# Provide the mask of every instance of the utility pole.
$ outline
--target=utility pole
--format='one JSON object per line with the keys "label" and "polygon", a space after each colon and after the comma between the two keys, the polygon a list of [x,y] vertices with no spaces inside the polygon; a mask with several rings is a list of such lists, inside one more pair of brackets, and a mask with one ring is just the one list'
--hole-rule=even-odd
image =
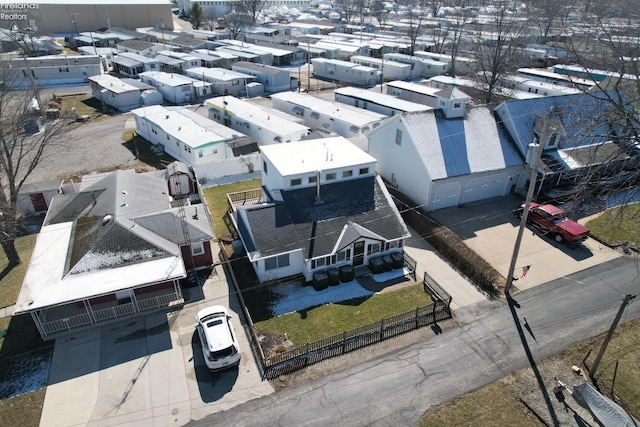
{"label": "utility pole", "polygon": [[307,93],[310,93],[311,89],[310,82],[310,76],[311,72],[310,68],[311,64],[310,59],[310,42],[307,42],[307,65],[308,65],[307,69],[308,73],[307,78]]}
{"label": "utility pole", "polygon": [[538,140],[538,144],[533,143],[529,144],[529,153],[528,160],[531,170],[531,174],[525,203],[516,240],[508,273],[504,293],[508,296],[512,286],[514,272],[521,243],[529,211],[531,201],[533,196],[537,175],[537,168],[548,134],[549,121],[550,115],[553,111],[552,106],[547,113],[544,120],[542,133]]}
{"label": "utility pole", "polygon": [[635,298],[635,295],[629,295],[628,293],[625,297],[608,332],[602,345],[597,356],[589,373],[592,380],[594,380],[595,374],[608,345],[618,324],[624,310],[628,304],[631,299]]}

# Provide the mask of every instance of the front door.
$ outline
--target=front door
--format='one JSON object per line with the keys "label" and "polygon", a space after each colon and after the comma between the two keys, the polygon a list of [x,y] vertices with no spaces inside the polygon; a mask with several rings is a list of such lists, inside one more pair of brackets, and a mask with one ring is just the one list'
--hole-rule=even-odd
{"label": "front door", "polygon": [[361,241],[354,243],[354,247],[353,266],[359,266],[363,264],[364,262],[364,253],[365,243],[364,241]]}

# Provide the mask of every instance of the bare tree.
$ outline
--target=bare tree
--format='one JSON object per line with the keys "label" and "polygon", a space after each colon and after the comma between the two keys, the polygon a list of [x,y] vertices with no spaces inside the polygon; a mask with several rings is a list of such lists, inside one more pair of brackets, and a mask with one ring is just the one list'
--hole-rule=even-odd
{"label": "bare tree", "polygon": [[207,21],[209,31],[212,31],[218,27],[219,19],[220,18],[224,15],[214,8],[210,8],[206,10],[205,14]]}
{"label": "bare tree", "polygon": [[259,14],[265,6],[266,0],[240,0],[235,8],[238,9],[251,16],[252,24],[255,24]]}
{"label": "bare tree", "polygon": [[348,24],[351,24],[358,15],[359,17],[359,8],[358,4],[362,2],[362,0],[336,0],[335,3],[336,7],[340,10],[342,17]]}
{"label": "bare tree", "polygon": [[480,28],[473,43],[473,51],[478,70],[477,77],[484,95],[484,103],[491,103],[495,101],[502,79],[513,69],[518,68],[517,56],[525,26],[524,22],[515,18],[507,12],[506,7],[500,7],[489,17],[489,24]]}
{"label": "bare tree", "polygon": [[444,0],[430,0],[431,10],[432,17],[436,17],[439,13],[444,5]]}
{"label": "bare tree", "polygon": [[528,13],[529,17],[538,27],[540,31],[541,43],[546,43],[552,31],[560,28],[560,24],[565,21],[572,9],[570,5],[564,2],[556,0],[532,0],[529,6]]}
{"label": "bare tree", "polygon": [[377,21],[381,30],[385,26],[389,16],[388,12],[385,7],[385,3],[381,0],[375,0],[371,7],[371,13]]}
{"label": "bare tree", "polygon": [[[33,100],[39,100],[37,89],[32,81],[31,88],[21,91],[0,90],[0,175],[2,190],[0,194],[0,242],[11,267],[21,262],[15,247],[15,240],[20,234],[20,215],[18,207],[18,194],[30,175],[46,157],[47,152],[54,148],[61,149],[64,136],[69,128],[60,121],[52,121],[44,124],[42,129],[32,134],[26,131],[31,125],[37,130],[42,119],[40,115],[43,109],[40,101],[36,109]],[[11,66],[8,61],[1,61],[0,66],[0,77],[6,87],[11,87],[15,80],[22,77],[22,69]]]}
{"label": "bare tree", "polygon": [[464,31],[464,27],[472,21],[471,8],[461,8],[458,12],[454,19],[454,21],[449,23],[449,32],[448,30],[449,42],[447,51],[451,56],[451,63],[450,74],[454,76],[456,75],[456,64],[459,54],[462,42],[462,36]]}
{"label": "bare tree", "polygon": [[224,21],[230,36],[232,39],[236,39],[244,30],[252,25],[252,17],[248,14],[242,11],[235,10],[228,14],[224,16]]}
{"label": "bare tree", "polygon": [[408,24],[407,33],[410,43],[410,55],[414,55],[417,40],[424,30],[424,26],[426,6],[426,0],[415,0],[407,3],[407,22]]}

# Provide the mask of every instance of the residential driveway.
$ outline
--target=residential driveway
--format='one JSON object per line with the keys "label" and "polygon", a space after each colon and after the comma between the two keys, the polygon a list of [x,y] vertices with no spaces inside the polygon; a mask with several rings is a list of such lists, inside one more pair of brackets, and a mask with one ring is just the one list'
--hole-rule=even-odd
{"label": "residential driveway", "polygon": [[[507,277],[520,222],[513,216],[512,209],[524,200],[516,196],[507,196],[468,204],[463,207],[446,208],[432,213],[434,217],[459,235],[469,247],[475,251],[495,268],[498,272]],[[607,247],[592,239],[588,239],[582,244],[574,246],[558,243],[527,226],[524,233],[517,260],[514,276],[520,277],[524,266],[532,266],[525,278],[514,281],[513,285],[520,290],[527,289],[554,280],[622,256],[618,252]],[[584,224],[587,219],[582,219],[578,221]]]}
{"label": "residential driveway", "polygon": [[[63,426],[80,425],[103,426],[126,425],[130,426],[171,425],[179,426],[221,410],[226,410],[255,398],[274,393],[269,383],[261,380],[242,324],[243,320],[236,297],[229,297],[229,289],[222,268],[218,266],[215,274],[200,288],[187,288],[189,301],[182,310],[170,314],[156,313],[74,334],[56,341],[40,426]],[[238,369],[212,374],[205,367],[198,338],[194,333],[195,313],[203,306],[221,303],[230,308],[242,353],[242,361]]]}
{"label": "residential driveway", "polygon": [[486,296],[473,285],[464,277],[457,272],[449,263],[442,259],[438,253],[431,245],[418,235],[416,231],[410,228],[411,236],[407,241],[404,248],[406,253],[417,261],[417,276],[418,280],[422,279],[425,271],[442,287],[452,296],[452,301],[451,308],[454,310],[473,304],[486,299]]}

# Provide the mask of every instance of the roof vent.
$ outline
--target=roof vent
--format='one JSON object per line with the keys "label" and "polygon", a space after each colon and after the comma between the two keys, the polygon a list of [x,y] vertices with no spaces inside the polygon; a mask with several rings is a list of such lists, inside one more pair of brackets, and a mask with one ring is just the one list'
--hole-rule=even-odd
{"label": "roof vent", "polygon": [[112,219],[112,216],[110,215],[105,215],[102,220],[102,226],[104,226],[108,224]]}

